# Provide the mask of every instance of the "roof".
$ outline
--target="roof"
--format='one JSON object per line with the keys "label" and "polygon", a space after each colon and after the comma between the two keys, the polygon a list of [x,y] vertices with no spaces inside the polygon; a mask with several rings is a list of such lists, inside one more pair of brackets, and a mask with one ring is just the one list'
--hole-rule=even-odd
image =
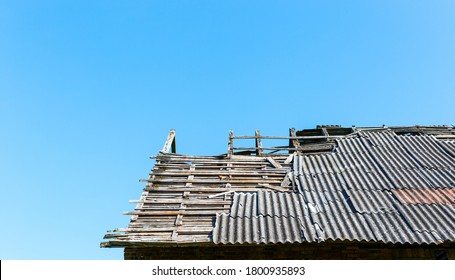
{"label": "roof", "polygon": [[[453,126],[344,128],[339,126],[318,126],[317,128],[298,131],[290,129],[289,136],[262,136],[258,130],[254,136],[236,136],[230,131],[227,154],[215,156],[189,156],[175,153],[175,131],[171,131],[162,151],[156,157],[156,162],[141,196],[134,211],[125,213],[132,216],[128,228],[119,228],[106,235],[101,247],[159,246],[181,244],[259,244],[321,242],[331,240],[402,244],[442,244],[455,242],[455,131]],[[284,145],[268,147],[263,143],[270,141],[285,141]],[[233,145],[241,141],[253,141],[255,145],[243,147]]]}

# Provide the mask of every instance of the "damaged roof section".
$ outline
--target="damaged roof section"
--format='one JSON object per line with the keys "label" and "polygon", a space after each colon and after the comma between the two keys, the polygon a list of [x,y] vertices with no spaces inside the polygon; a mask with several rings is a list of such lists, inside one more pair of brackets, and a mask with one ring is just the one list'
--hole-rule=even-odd
{"label": "damaged roof section", "polygon": [[[254,136],[236,136],[230,131],[227,153],[219,156],[192,156],[176,154],[175,131],[171,131],[162,151],[156,156],[156,162],[141,196],[134,211],[125,214],[133,216],[128,227],[117,229],[105,236],[104,247],[158,246],[168,244],[252,244],[322,242],[330,240],[409,244],[438,244],[455,242],[455,132],[453,127],[444,126],[428,127],[382,127],[366,128],[331,126],[319,126],[315,129],[301,130],[289,129],[289,136],[262,136],[258,130]],[[272,141],[282,141],[277,145],[265,145]],[[246,140],[252,145],[242,145]]]}
{"label": "damaged roof section", "polygon": [[203,243],[212,242],[212,235],[216,214],[229,213],[232,202],[232,195],[236,193],[255,192],[259,190],[278,191],[291,191],[291,186],[283,184],[289,170],[289,164],[284,163],[286,157],[271,159],[267,157],[238,156],[234,155],[228,158],[224,156],[192,156],[173,154],[159,153],[156,159],[156,164],[150,175],[149,179],[145,180],[147,184],[140,199],[132,202],[138,204],[132,212],[124,213],[132,216],[128,228],[119,228],[106,235],[107,242],[102,243],[102,246],[111,247],[138,246],[149,246],[162,244]]}

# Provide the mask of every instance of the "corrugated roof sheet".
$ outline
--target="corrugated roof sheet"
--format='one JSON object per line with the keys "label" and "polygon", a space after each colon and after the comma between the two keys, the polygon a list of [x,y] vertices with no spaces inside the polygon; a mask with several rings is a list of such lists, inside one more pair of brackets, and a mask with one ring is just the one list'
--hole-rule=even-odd
{"label": "corrugated roof sheet", "polygon": [[233,203],[229,213],[217,215],[213,237],[213,242],[226,244],[249,243],[320,242],[326,240],[350,240],[398,243],[437,244],[455,240],[455,159],[451,153],[453,146],[451,142],[440,141],[431,136],[405,136],[386,131],[384,132],[360,132],[357,138],[336,140],[338,146],[333,153],[293,157],[292,179],[298,193],[258,192],[254,194],[235,193],[233,197]]}
{"label": "corrugated roof sheet", "polygon": [[[437,244],[447,241],[453,241],[455,237],[454,223],[455,219],[455,209],[447,205],[402,205],[390,195],[379,200],[369,197],[353,196],[320,204],[308,201],[303,194],[267,192],[260,191],[256,194],[235,193],[231,213],[217,215],[213,236],[213,242],[227,244],[246,243],[266,243],[321,242],[327,240],[347,240],[385,242],[383,243]],[[382,200],[385,205],[378,205]],[[374,194],[381,196],[378,191]]]}

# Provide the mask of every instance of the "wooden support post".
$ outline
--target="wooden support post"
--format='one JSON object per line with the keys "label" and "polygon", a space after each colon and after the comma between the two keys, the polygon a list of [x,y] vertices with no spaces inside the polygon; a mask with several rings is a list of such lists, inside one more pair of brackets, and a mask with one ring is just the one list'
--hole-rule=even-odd
{"label": "wooden support post", "polygon": [[176,134],[174,129],[171,129],[169,133],[166,141],[162,150],[160,151],[163,153],[169,153],[170,149],[171,151],[171,153],[176,153],[175,136]]}
{"label": "wooden support post", "polygon": [[233,131],[231,130],[229,131],[228,146],[228,157],[230,158],[232,156],[233,152]]}
{"label": "wooden support post", "polygon": [[256,155],[258,156],[262,156],[263,154],[262,143],[260,133],[260,131],[258,130],[255,131],[256,141]]}
{"label": "wooden support post", "polygon": [[[295,128],[290,128],[289,133],[290,138],[289,139],[289,148],[291,148],[293,147],[298,151],[300,144],[297,138],[296,138],[297,136],[295,130]],[[292,152],[290,149],[289,151],[290,155]]]}

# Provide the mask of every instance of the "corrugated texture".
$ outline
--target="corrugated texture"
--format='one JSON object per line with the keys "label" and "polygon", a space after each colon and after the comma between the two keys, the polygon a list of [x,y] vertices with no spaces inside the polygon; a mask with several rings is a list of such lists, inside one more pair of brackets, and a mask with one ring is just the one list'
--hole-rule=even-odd
{"label": "corrugated texture", "polygon": [[[443,242],[455,240],[455,208],[445,205],[402,205],[390,195],[373,192],[375,197],[362,196],[357,192],[351,196],[347,196],[342,200],[327,201],[322,204],[313,203],[305,199],[304,195],[292,193],[258,192],[257,194],[234,194],[233,211],[228,214],[221,214],[217,215],[213,236],[213,242],[227,244],[240,244],[244,243],[255,244],[268,243],[321,242],[327,240],[371,241],[388,243],[411,244],[438,244]],[[381,201],[388,203],[380,206]],[[250,209],[256,209],[253,213]]]}
{"label": "corrugated texture", "polygon": [[431,136],[409,136],[397,135],[392,132],[360,132],[357,138],[337,140],[337,148],[333,153],[303,156],[295,156],[293,160],[292,181],[299,193],[285,193],[261,192],[246,194],[234,194],[231,212],[217,216],[213,237],[214,242],[226,244],[249,243],[320,242],[326,240],[349,240],[382,242],[386,243],[435,244],[455,241],[455,211],[454,207],[455,175],[455,161],[452,153],[453,143],[446,141],[440,141]]}
{"label": "corrugated texture", "polygon": [[[440,141],[432,136],[410,136],[396,135],[391,132],[377,133],[366,132],[360,134],[372,142],[373,149],[376,153],[387,154],[385,158],[389,160],[391,165],[395,164],[400,161],[399,167],[406,168],[422,168],[420,167],[435,169],[448,169],[455,170],[455,160],[453,152],[453,144],[444,141]],[[403,162],[407,162],[410,164],[403,164]]]}
{"label": "corrugated texture", "polygon": [[215,229],[213,235],[213,241],[218,244],[220,243],[227,244],[239,244],[247,243],[251,244],[286,243],[304,242],[307,238],[302,230],[302,226],[297,219],[293,218],[275,217],[269,217],[259,216],[248,218],[234,218],[225,214],[221,214],[217,216]]}
{"label": "corrugated texture", "polygon": [[442,148],[445,151],[453,157],[455,157],[455,141],[453,140],[451,141],[439,141],[439,144]]}

